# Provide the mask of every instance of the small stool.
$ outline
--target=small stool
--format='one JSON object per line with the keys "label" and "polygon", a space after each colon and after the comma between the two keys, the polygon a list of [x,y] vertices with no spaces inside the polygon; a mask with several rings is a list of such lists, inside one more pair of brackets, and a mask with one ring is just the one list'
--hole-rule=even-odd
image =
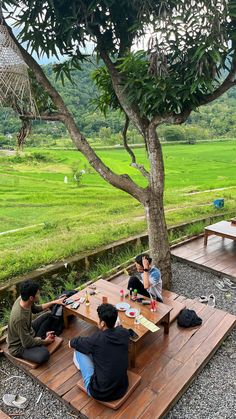
{"label": "small stool", "polygon": [[[4,346],[3,350],[6,357],[14,363],[19,363],[25,366],[29,369],[34,369],[38,368],[40,364],[38,364],[34,362],[20,358],[15,357],[10,354],[6,346],[5,348]],[[62,344],[63,340],[62,338],[56,336],[54,342],[47,346],[47,348],[51,356],[58,348]]]}
{"label": "small stool", "polygon": [[[128,398],[137,387],[140,383],[141,379],[141,376],[130,371],[128,371],[128,375],[129,385],[127,391],[123,397],[114,401],[104,402],[105,401],[95,400],[98,402],[114,410],[117,410]],[[77,383],[78,387],[87,394],[82,377]]]}

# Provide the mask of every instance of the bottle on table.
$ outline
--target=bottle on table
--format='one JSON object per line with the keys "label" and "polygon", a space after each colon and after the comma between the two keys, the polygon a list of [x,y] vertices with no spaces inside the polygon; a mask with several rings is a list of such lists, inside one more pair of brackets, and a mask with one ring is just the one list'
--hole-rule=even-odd
{"label": "bottle on table", "polygon": [[157,310],[157,301],[156,300],[152,298],[151,301],[150,309],[152,312],[156,312]]}
{"label": "bottle on table", "polygon": [[123,301],[124,299],[124,291],[122,288],[120,291],[120,300]]}
{"label": "bottle on table", "polygon": [[88,306],[90,305],[89,296],[88,292],[86,291],[85,301],[85,305]]}

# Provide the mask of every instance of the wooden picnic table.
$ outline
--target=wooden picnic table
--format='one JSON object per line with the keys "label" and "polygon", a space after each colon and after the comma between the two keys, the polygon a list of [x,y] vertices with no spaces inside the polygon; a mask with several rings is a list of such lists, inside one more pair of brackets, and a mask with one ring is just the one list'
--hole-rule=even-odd
{"label": "wooden picnic table", "polygon": [[[103,296],[107,297],[109,303],[115,305],[122,301],[129,303],[131,308],[136,308],[140,310],[140,314],[156,325],[162,323],[164,327],[164,333],[168,334],[170,325],[170,312],[173,308],[165,304],[157,302],[157,312],[150,312],[150,305],[143,305],[140,303],[130,300],[128,296],[121,300],[120,293],[120,286],[105,280],[101,279],[95,283],[96,287],[96,295],[89,295],[90,305],[86,306],[84,301],[77,309],[73,309],[69,306],[64,306],[63,309],[65,327],[68,328],[68,316],[73,315],[80,317],[83,320],[94,325],[98,325],[98,319],[97,308],[102,302],[102,298]],[[138,334],[138,339],[130,341],[131,367],[135,367],[137,347],[143,339],[148,333],[152,333],[146,327],[141,324],[134,324],[134,318],[128,318],[124,312],[119,311],[119,316],[122,326],[128,329],[131,328]],[[89,294],[92,290],[89,286],[71,297],[74,300],[80,297],[85,297],[87,291]]]}
{"label": "wooden picnic table", "polygon": [[207,246],[208,238],[209,235],[215,235],[219,236],[223,238],[228,238],[234,240],[236,240],[236,226],[233,222],[225,221],[221,221],[219,222],[209,226],[205,227],[204,234],[204,246]]}

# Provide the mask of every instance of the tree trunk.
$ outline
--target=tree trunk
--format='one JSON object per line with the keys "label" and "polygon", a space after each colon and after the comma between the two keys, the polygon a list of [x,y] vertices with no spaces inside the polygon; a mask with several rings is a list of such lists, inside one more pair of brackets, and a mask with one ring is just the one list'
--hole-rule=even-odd
{"label": "tree trunk", "polygon": [[164,183],[164,166],[161,145],[157,136],[156,127],[150,124],[147,130],[146,137],[148,152],[150,163],[150,179],[148,191],[148,198],[145,203],[146,216],[148,228],[149,240],[149,247],[150,253],[156,266],[158,266],[161,272],[164,287],[169,289],[171,281],[171,260],[168,237],[167,228],[165,218],[163,201]]}

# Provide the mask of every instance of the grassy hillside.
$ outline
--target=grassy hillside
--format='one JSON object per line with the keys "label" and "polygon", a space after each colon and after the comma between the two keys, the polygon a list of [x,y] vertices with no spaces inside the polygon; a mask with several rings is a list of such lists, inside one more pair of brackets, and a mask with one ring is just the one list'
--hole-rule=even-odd
{"label": "grassy hillside", "polygon": [[[144,212],[142,206],[127,194],[112,187],[103,180],[90,168],[81,154],[75,151],[62,151],[56,150],[44,151],[35,149],[26,152],[23,157],[15,156],[7,157],[0,154],[0,232],[29,227],[23,230],[0,235],[0,281],[56,260],[62,259],[77,252],[84,251],[145,230]],[[213,214],[217,212],[212,205],[213,198],[225,197],[225,211],[235,208],[236,188],[236,173],[235,169],[236,157],[236,141],[206,144],[163,146],[166,170],[165,201],[166,217],[169,225],[201,217],[207,214]],[[129,156],[122,150],[100,150],[99,154],[106,164],[118,173],[127,173],[141,185],[145,187],[145,181],[137,171],[129,166]],[[73,179],[73,172],[76,169],[85,171],[79,187]],[[138,162],[147,162],[144,149],[136,149]],[[219,191],[203,192],[215,188],[227,188]],[[66,175],[69,183],[63,183]],[[202,193],[188,194],[195,191]]]}

